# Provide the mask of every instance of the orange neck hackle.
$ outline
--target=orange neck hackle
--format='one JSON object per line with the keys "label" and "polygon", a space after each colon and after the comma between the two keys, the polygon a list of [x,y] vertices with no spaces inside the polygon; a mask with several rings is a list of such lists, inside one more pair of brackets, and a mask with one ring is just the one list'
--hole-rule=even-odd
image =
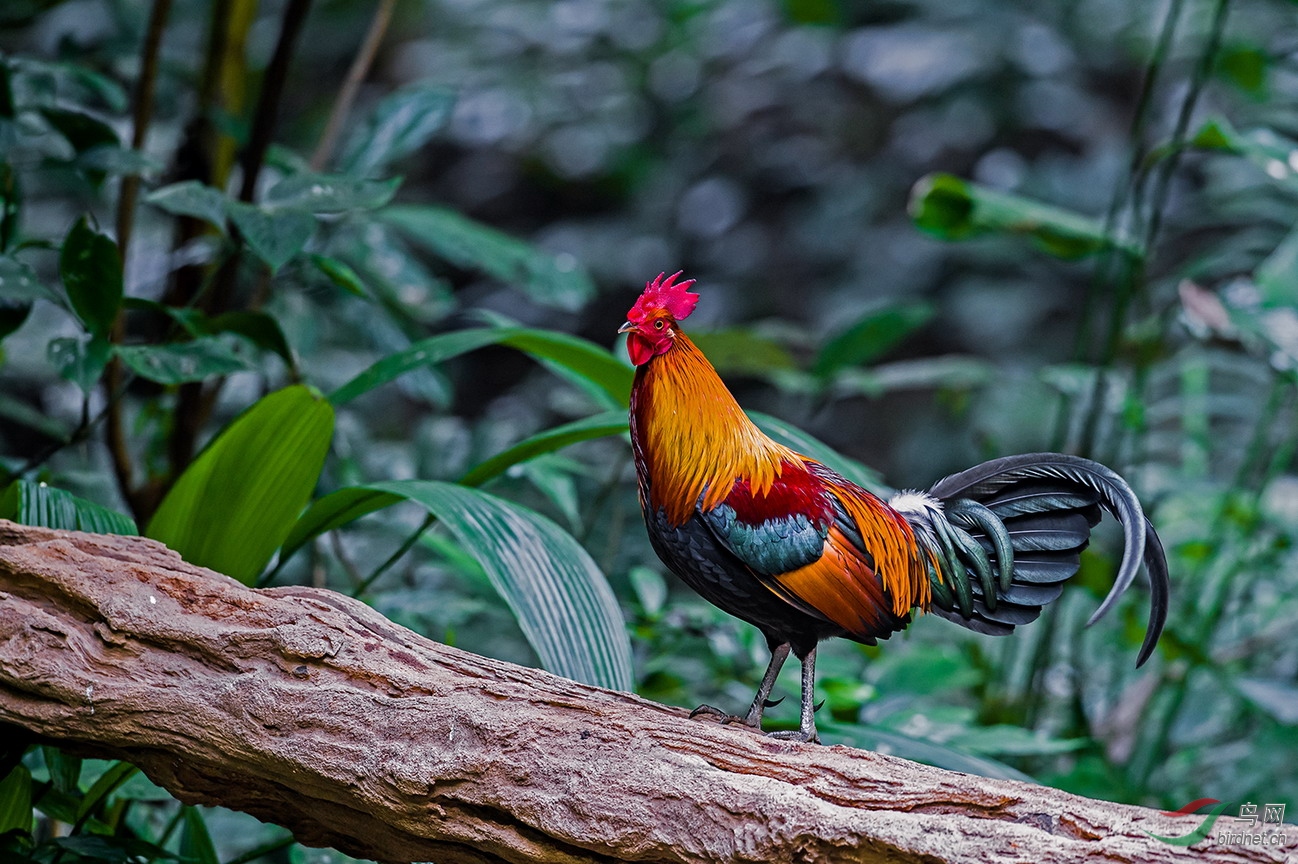
{"label": "orange neck hackle", "polygon": [[679,525],[689,519],[697,503],[705,511],[717,506],[729,494],[737,477],[747,478],[755,494],[766,495],[786,463],[801,464],[801,457],[794,451],[771,440],[747,417],[705,356],[684,333],[677,330],[672,348],[638,368],[632,395],[631,427],[642,479],[648,481],[649,506],[663,509],[670,524]]}

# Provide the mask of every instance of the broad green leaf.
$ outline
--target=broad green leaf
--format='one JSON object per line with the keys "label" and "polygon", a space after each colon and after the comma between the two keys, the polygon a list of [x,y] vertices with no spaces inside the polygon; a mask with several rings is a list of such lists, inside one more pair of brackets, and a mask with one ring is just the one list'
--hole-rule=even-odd
{"label": "broad green leaf", "polygon": [[397,321],[408,321],[417,325],[409,330],[413,339],[415,331],[424,332],[423,327],[443,320],[457,305],[450,283],[434,274],[396,229],[378,220],[368,220],[333,239],[331,246],[332,254],[349,264],[368,290],[367,294],[387,306]]}
{"label": "broad green leaf", "polygon": [[841,744],[901,757],[953,771],[996,779],[1009,779],[1035,783],[1031,777],[1001,762],[984,756],[962,752],[956,749],[874,725],[850,725],[821,721],[818,726],[823,741],[827,744]]}
{"label": "broad green leaf", "polygon": [[414,242],[455,266],[483,272],[507,284],[517,287],[537,302],[575,311],[594,295],[594,285],[586,273],[571,256],[557,256],[546,253],[527,243],[467,218],[455,210],[427,205],[399,205],[385,208],[378,217],[399,228]]}
{"label": "broad green leaf", "polygon": [[16,301],[0,297],[0,341],[20,329],[27,319],[32,309],[32,301]]}
{"label": "broad green leaf", "polygon": [[840,395],[862,394],[875,398],[896,390],[921,389],[967,390],[985,386],[994,379],[993,366],[980,358],[959,355],[933,356],[880,364],[867,369],[847,369],[835,378],[834,391]]}
{"label": "broad green leaf", "polygon": [[402,499],[398,496],[364,487],[344,487],[315,500],[297,520],[284,541],[280,554],[281,561],[287,559],[305,543],[318,536],[367,515],[397,503]]}
{"label": "broad green leaf", "polygon": [[369,294],[361,278],[352,267],[340,260],[322,255],[313,254],[308,257],[314,266],[335,285],[356,296],[365,299],[369,299]]}
{"label": "broad green leaf", "polygon": [[1298,228],[1291,231],[1261,263],[1254,272],[1254,281],[1260,290],[1264,307],[1287,307],[1298,306]]}
{"label": "broad green leaf", "polygon": [[83,215],[73,227],[64,241],[59,260],[60,274],[73,309],[80,318],[88,331],[95,335],[106,336],[113,325],[122,302],[123,292],[123,277],[122,262],[116,243],[107,235],[96,232]]}
{"label": "broad green leaf", "polygon": [[749,328],[735,327],[691,334],[692,340],[721,374],[750,375],[765,375],[774,371],[795,369],[797,365],[790,351],[777,341],[762,335]]}
{"label": "broad green leaf", "polygon": [[[606,412],[542,431],[514,445],[473,467],[460,478],[459,483],[472,487],[481,485],[516,464],[584,440],[626,433],[628,424],[626,411]],[[302,545],[315,537],[398,502],[398,497],[363,487],[346,487],[315,500],[296,522],[281,551],[281,558],[286,559],[296,552]]]}
{"label": "broad green leaf", "polygon": [[581,545],[555,523],[534,512],[487,493],[455,484],[436,481],[413,480],[368,484],[365,488],[397,495],[423,506],[476,558],[517,619],[522,630],[547,670],[582,682],[624,691],[632,689],[630,644],[617,602],[602,572]]}
{"label": "broad green leaf", "polygon": [[183,861],[187,864],[191,862],[146,841],[127,836],[114,836],[86,833],[79,833],[57,838],[51,841],[58,851],[58,856],[72,852],[72,858],[55,858],[67,863],[88,864],[95,862],[106,864],[132,864],[139,861]]}
{"label": "broad green leaf", "polygon": [[145,152],[111,144],[102,144],[94,147],[80,154],[75,163],[78,168],[92,175],[153,175],[165,170],[165,164]]}
{"label": "broad green leaf", "polygon": [[909,210],[913,220],[920,229],[943,240],[961,240],[988,234],[1019,234],[1028,236],[1036,246],[1051,255],[1064,259],[1082,258],[1113,245],[1133,258],[1141,255],[1140,248],[1128,241],[1107,237],[1099,221],[1064,209],[1018,196],[989,189],[948,174],[936,173],[921,178],[912,189]]}
{"label": "broad green leaf", "polygon": [[219,859],[212,839],[201,812],[197,807],[185,805],[182,820],[182,827],[179,845],[179,853],[184,860],[204,864],[219,864]]}
{"label": "broad green leaf", "polygon": [[146,197],[145,201],[169,213],[200,219],[224,231],[226,220],[226,207],[230,200],[220,191],[195,180],[187,180],[157,189]]}
{"label": "broad green leaf", "polygon": [[94,335],[87,337],[58,337],[47,343],[47,356],[62,378],[75,383],[87,393],[94,388],[112,353],[112,345],[102,336]]}
{"label": "broad green leaf", "polygon": [[204,380],[210,377],[227,375],[250,368],[249,363],[222,340],[216,337],[202,337],[189,342],[154,345],[119,346],[116,353],[129,368],[141,377],[166,385],[171,385]]}
{"label": "broad green leaf", "polygon": [[55,790],[66,794],[79,793],[79,782],[82,766],[82,757],[71,755],[52,745],[45,745],[41,748],[44,761],[52,783]]}
{"label": "broad green leaf", "polygon": [[811,371],[817,376],[828,377],[843,368],[868,364],[883,356],[915,331],[929,322],[937,312],[929,303],[909,303],[905,304],[890,304],[868,311],[855,322],[825,343],[818,353]]}
{"label": "broad green leaf", "polygon": [[265,312],[244,310],[224,313],[207,320],[204,324],[205,332],[212,334],[229,333],[243,337],[261,349],[275,354],[281,358],[290,369],[296,368],[293,352],[277,319]]}
{"label": "broad green leaf", "polygon": [[109,534],[134,535],[138,533],[133,519],[103,506],[40,482],[19,479],[12,482],[0,496],[0,516],[26,525]]}
{"label": "broad green leaf", "polygon": [[455,99],[453,92],[422,85],[412,85],[393,92],[379,102],[373,113],[349,140],[339,161],[343,171],[360,176],[369,176],[422,148],[444,125],[449,118]]}
{"label": "broad green leaf", "polygon": [[49,417],[46,413],[27,403],[4,392],[0,392],[0,418],[35,431],[54,441],[66,443],[69,439],[69,431],[63,427],[61,423]]}
{"label": "broad green leaf", "polygon": [[[295,358],[277,319],[265,312],[245,310],[225,313],[212,317],[193,307],[176,307],[155,301],[134,297],[125,299],[127,309],[148,311],[171,318],[191,337],[215,336],[226,333],[237,335],[247,340],[260,349],[272,352],[282,358],[291,370],[295,367]],[[213,350],[208,353],[234,356],[223,344]]]}
{"label": "broad green leaf", "polygon": [[120,141],[111,126],[94,116],[83,112],[66,109],[47,107],[41,109],[41,113],[45,118],[72,146],[79,153],[104,144],[120,145]]}
{"label": "broad green leaf", "polygon": [[61,297],[54,291],[41,283],[34,270],[27,264],[9,255],[0,255],[0,297],[12,301],[48,300],[61,306],[65,305]]}
{"label": "broad green leaf", "polygon": [[1216,150],[1243,157],[1265,173],[1271,180],[1282,185],[1292,191],[1298,190],[1298,173],[1294,170],[1298,162],[1298,141],[1280,134],[1270,128],[1259,128],[1242,132],[1234,128],[1226,119],[1218,117],[1209,120],[1200,127],[1191,140],[1192,144],[1203,149]]}
{"label": "broad green leaf", "polygon": [[308,213],[336,213],[359,209],[370,210],[384,206],[392,199],[401,181],[397,178],[381,181],[338,175],[324,175],[308,173],[287,177],[268,190],[262,202],[263,209],[273,213],[288,210],[296,210]]}
{"label": "broad green leaf", "polygon": [[633,373],[630,368],[616,360],[608,351],[586,340],[558,332],[523,328],[484,328],[458,331],[421,340],[404,350],[383,358],[330,394],[330,401],[337,405],[343,404],[420,366],[436,364],[487,345],[505,345],[525,352],[540,360],[551,361],[577,374],[596,385],[613,405],[627,405]]}
{"label": "broad green leaf", "polygon": [[316,224],[315,218],[311,213],[293,209],[270,210],[242,202],[233,201],[227,203],[226,210],[252,251],[268,265],[273,273],[302,251],[314,232]]}
{"label": "broad green leaf", "polygon": [[298,384],[267,395],[229,424],[184,472],[159,507],[147,529],[147,536],[160,540],[193,563],[223,572],[249,585],[284,542],[315,487],[332,437],[335,416],[329,403],[310,388]]}
{"label": "broad green leaf", "polygon": [[627,433],[628,427],[628,418],[625,410],[614,410],[591,416],[542,431],[514,445],[471,468],[459,481],[463,485],[478,486],[516,464],[584,440]]}
{"label": "broad green leaf", "polygon": [[140,770],[135,766],[126,762],[118,762],[101,775],[86,793],[78,806],[76,822],[79,824],[83,822],[121,786]]}
{"label": "broad green leaf", "polygon": [[1249,677],[1233,678],[1234,686],[1242,696],[1263,712],[1282,724],[1289,726],[1298,726],[1298,687],[1293,682],[1277,678]]}
{"label": "broad green leaf", "polygon": [[0,779],[0,836],[10,831],[18,831],[28,834],[33,830],[33,801],[32,778],[29,769],[21,763],[13,767],[7,775]]}
{"label": "broad green leaf", "polygon": [[847,479],[881,496],[891,495],[892,490],[886,486],[877,472],[842,454],[795,426],[773,416],[758,412],[748,412],[749,416],[759,428],[773,439],[821,463],[843,475]]}
{"label": "broad green leaf", "polygon": [[984,726],[971,725],[946,741],[950,746],[965,753],[1007,756],[1037,756],[1054,755],[1077,751],[1090,743],[1086,738],[1058,738],[1009,724],[993,724]]}

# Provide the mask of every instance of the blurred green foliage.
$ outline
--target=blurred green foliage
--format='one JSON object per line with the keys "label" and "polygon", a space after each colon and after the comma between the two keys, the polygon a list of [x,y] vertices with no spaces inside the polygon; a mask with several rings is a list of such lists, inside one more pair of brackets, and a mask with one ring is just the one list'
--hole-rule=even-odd
{"label": "blurred green foliage", "polygon": [[[368,3],[66,1],[7,4],[0,32],[0,515],[35,524],[150,535],[250,583],[310,582],[362,596],[391,618],[439,640],[680,704],[746,704],[766,662],[762,637],[675,584],[650,551],[639,521],[623,414],[630,375],[613,335],[642,280],[678,268],[699,279],[704,298],[691,330],[767,431],[871,486],[922,485],[987,456],[1055,448],[1101,458],[1133,479],[1167,545],[1173,579],[1173,615],[1153,661],[1133,670],[1143,619],[1141,597],[1089,630],[1083,625],[1113,576],[1113,548],[1102,536],[1047,619],[1004,641],[971,635],[927,616],[879,648],[830,643],[819,658],[824,738],[981,774],[1027,778],[1094,796],[1175,808],[1194,798],[1298,802],[1298,647],[1289,632],[1298,607],[1298,403],[1298,146],[1293,5],[1283,0],[1034,3],[721,0],[414,0],[399,5],[372,65],[344,86],[373,11]],[[126,765],[83,760],[13,735],[0,748],[0,851],[11,861],[341,861],[236,813],[182,806]],[[795,709],[784,704],[767,716],[792,727]],[[535,592],[562,600],[541,612]]]}

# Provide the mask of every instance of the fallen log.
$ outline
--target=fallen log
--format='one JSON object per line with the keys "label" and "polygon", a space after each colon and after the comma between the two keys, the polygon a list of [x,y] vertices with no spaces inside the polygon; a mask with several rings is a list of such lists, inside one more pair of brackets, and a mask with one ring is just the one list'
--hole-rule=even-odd
{"label": "fallen log", "polygon": [[1113,862],[1279,862],[1298,849],[1298,830],[1290,830],[1284,846],[1168,845],[1145,834],[1185,835],[1203,819],[1083,798],[1046,787],[960,774],[866,751],[779,741],[747,730],[687,719],[684,711],[443,646],[392,623],[365,605],[331,591],[297,587],[256,590],[192,564],[150,540],[25,527],[0,520],[0,720],[85,754],[130,761],[184,802],[235,808],[289,828],[299,841],[385,862],[840,862],[1082,862],[1101,858]]}

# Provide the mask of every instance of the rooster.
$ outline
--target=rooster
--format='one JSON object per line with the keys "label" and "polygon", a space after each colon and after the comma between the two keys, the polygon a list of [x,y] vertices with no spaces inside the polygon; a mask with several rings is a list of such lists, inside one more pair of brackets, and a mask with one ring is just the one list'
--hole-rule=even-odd
{"label": "rooster", "polygon": [[927,492],[905,491],[885,501],[818,462],[770,439],[748,418],[706,358],[679,327],[699,300],[678,273],[649,282],[620,329],[636,371],[630,401],[630,428],[642,510],[654,550],[670,570],[711,603],[760,629],[772,655],[749,711],[740,717],[705,704],[692,711],[759,729],[775,681],[790,652],[802,662],[800,729],[770,734],[794,740],[817,742],[814,694],[816,649],[820,640],[839,636],[869,645],[907,627],[914,612],[929,611],[978,633],[1004,635],[1035,619],[1079,567],[1081,554],[1104,508],[1121,522],[1125,546],[1114,585],[1088,623],[1104,615],[1134,580],[1143,558],[1149,576],[1151,609],[1137,666],[1147,661],[1163,629],[1168,605],[1168,573],[1161,544],[1130,487],[1118,474],[1098,463],[1070,455],[1039,453],[995,459],[941,480]]}

